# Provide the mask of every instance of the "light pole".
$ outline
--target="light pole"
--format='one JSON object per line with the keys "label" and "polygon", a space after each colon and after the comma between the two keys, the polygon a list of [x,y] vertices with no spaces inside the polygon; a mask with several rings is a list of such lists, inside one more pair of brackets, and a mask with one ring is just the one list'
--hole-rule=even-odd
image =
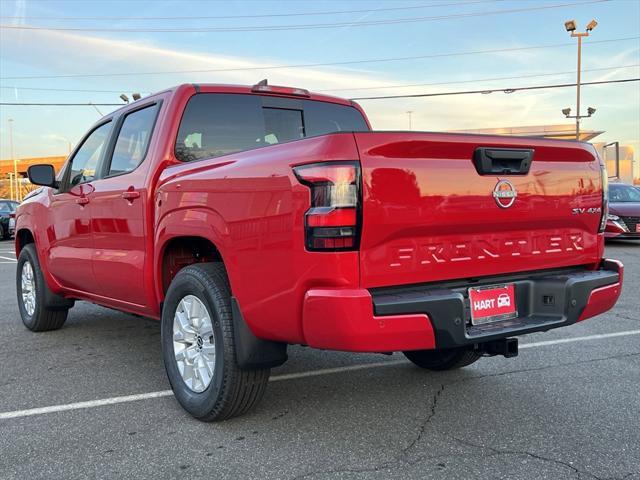
{"label": "light pole", "polygon": [[577,64],[577,83],[576,115],[571,117],[569,108],[563,110],[563,112],[567,118],[576,118],[576,140],[580,140],[580,119],[590,117],[596,110],[593,108],[589,107],[587,116],[580,116],[580,98],[581,76],[581,60],[582,38],[589,36],[591,31],[597,26],[597,22],[594,18],[587,26],[585,32],[576,32],[576,24],[575,20],[570,20],[565,23],[565,29],[570,33],[571,37],[575,37],[578,39]]}
{"label": "light pole", "polygon": [[9,117],[8,122],[9,137],[10,153],[11,159],[13,162],[14,169],[14,173],[15,189],[12,190],[15,192],[15,200],[20,202],[19,188],[17,176],[18,176],[17,164],[17,160],[14,155],[13,138],[13,119]]}
{"label": "light pole", "polygon": [[406,112],[408,115],[409,131],[412,131],[412,115],[413,111],[408,111]]}
{"label": "light pole", "polygon": [[7,175],[9,180],[10,186],[10,197],[13,201],[15,199],[13,189],[14,191],[13,177],[13,173],[11,172],[10,171]]}

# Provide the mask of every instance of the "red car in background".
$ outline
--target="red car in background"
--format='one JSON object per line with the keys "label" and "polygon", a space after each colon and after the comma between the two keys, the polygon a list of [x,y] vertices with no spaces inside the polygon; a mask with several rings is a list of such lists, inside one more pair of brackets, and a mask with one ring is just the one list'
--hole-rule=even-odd
{"label": "red car in background", "polygon": [[640,239],[640,190],[630,185],[616,183],[609,186],[609,211],[605,233],[605,238],[632,239]]}

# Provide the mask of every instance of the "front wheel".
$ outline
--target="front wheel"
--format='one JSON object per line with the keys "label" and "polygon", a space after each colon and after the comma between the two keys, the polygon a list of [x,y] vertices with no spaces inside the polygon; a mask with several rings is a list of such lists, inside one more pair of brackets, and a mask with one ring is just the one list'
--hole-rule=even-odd
{"label": "front wheel", "polygon": [[230,289],[225,269],[221,263],[206,263],[186,267],[179,272],[172,281],[166,296],[162,314],[162,346],[165,368],[176,399],[192,416],[203,421],[217,421],[244,414],[259,402],[264,394],[271,369],[240,369],[237,364],[234,338]]}
{"label": "front wheel", "polygon": [[34,244],[28,244],[21,251],[17,262],[16,283],[17,296],[19,311],[24,325],[30,330],[37,332],[55,330],[61,328],[66,320],[69,307],[74,303],[52,293],[49,289],[43,276]]}
{"label": "front wheel", "polygon": [[403,352],[406,358],[416,365],[425,369],[439,371],[456,369],[468,366],[480,359],[482,354],[469,347],[454,348],[430,350],[408,351]]}

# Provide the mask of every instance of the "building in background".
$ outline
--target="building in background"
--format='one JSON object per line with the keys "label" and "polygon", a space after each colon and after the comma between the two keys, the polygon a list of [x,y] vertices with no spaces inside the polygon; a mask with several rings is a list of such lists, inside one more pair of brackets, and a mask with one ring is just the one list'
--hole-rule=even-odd
{"label": "building in background", "polygon": [[52,164],[57,172],[62,167],[67,157],[65,156],[52,156],[48,157],[22,158],[17,160],[18,182],[18,192],[16,195],[15,188],[16,183],[13,181],[14,169],[14,164],[13,160],[9,159],[0,160],[0,198],[9,198],[14,199],[21,198],[34,188],[27,180],[27,169],[30,165],[37,164]]}

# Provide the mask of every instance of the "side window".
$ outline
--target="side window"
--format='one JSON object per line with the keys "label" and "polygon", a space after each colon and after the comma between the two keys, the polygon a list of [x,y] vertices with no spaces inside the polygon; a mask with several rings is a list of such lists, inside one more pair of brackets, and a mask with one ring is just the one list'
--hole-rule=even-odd
{"label": "side window", "polygon": [[344,131],[368,131],[368,128],[361,113],[355,108],[348,106],[315,101],[305,101],[305,127],[307,136],[313,136]]}
{"label": "side window", "polygon": [[96,174],[96,170],[111,129],[111,120],[96,129],[88,136],[71,161],[69,181],[69,185],[73,186],[94,180]]}
{"label": "side window", "polygon": [[107,175],[110,176],[131,172],[140,165],[146,155],[158,108],[157,104],[133,112],[126,115],[118,135],[110,165]]}
{"label": "side window", "polygon": [[264,146],[264,123],[261,112],[261,101],[260,96],[231,94],[199,94],[193,96],[187,103],[179,129],[175,150],[176,157],[182,161],[190,161],[219,156]]}
{"label": "side window", "polygon": [[214,157],[300,139],[307,137],[345,131],[368,131],[369,129],[361,113],[352,106],[308,100],[264,97],[258,95],[240,94],[205,93],[192,96],[186,106],[180,125],[175,147],[176,158],[185,162]]}

